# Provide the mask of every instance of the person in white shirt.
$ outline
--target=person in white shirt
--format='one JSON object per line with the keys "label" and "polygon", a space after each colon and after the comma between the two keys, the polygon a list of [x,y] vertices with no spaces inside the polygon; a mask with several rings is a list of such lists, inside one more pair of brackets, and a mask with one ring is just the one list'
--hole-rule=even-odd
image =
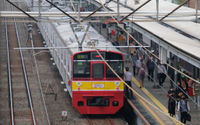
{"label": "person in white shirt", "polygon": [[[128,67],[126,67],[126,72],[124,74],[124,80],[131,88],[132,74],[131,72],[130,72]],[[128,90],[128,88],[125,84],[125,95],[129,98],[133,97],[132,96],[132,92],[131,92],[129,88]]]}

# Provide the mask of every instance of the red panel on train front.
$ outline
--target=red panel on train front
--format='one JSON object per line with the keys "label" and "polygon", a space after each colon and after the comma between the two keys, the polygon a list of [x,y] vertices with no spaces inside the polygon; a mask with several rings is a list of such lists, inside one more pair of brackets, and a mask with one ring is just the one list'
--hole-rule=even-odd
{"label": "red panel on train front", "polygon": [[[72,96],[72,101],[73,105],[80,113],[81,114],[115,114],[118,110],[122,108],[124,101],[124,92],[122,91],[73,91]],[[103,105],[97,106],[92,106],[97,103],[99,102],[97,101],[103,101]],[[97,96],[97,100],[96,98]],[[107,106],[104,106],[105,105]]]}

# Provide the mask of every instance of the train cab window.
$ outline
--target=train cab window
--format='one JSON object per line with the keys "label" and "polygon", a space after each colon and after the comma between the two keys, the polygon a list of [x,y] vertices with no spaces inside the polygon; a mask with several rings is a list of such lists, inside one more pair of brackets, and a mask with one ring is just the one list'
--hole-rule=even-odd
{"label": "train cab window", "polygon": [[92,64],[92,77],[96,79],[103,79],[104,77],[104,64],[102,63],[96,63]]}
{"label": "train cab window", "polygon": [[90,62],[74,62],[73,69],[73,77],[76,78],[89,78],[90,76]]}
{"label": "train cab window", "polygon": [[[108,63],[119,76],[122,77],[123,75],[123,62],[121,61],[109,61]],[[117,77],[110,69],[109,67],[106,67],[106,77],[109,78],[113,78]]]}

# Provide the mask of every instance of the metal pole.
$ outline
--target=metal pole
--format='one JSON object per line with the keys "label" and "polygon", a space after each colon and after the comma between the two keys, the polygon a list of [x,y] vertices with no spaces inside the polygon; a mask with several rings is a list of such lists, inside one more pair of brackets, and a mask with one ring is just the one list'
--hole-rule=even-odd
{"label": "metal pole", "polygon": [[[127,40],[126,38],[127,42],[127,47],[128,45],[127,54],[129,55],[130,54],[129,51],[130,53],[129,48],[130,45],[129,40],[129,34],[127,32]],[[127,23],[126,27],[126,31],[127,29],[129,23]]]}
{"label": "metal pole", "polygon": [[157,12],[156,17],[156,21],[159,21],[158,17],[159,19],[159,0],[156,0],[156,8]]}
{"label": "metal pole", "polygon": [[126,6],[127,4],[127,0],[125,0],[124,3]]}
{"label": "metal pole", "polygon": [[117,0],[117,18],[119,21],[119,15],[120,17],[119,12],[119,0]]}
{"label": "metal pole", "polygon": [[198,0],[196,0],[195,3],[196,15],[196,23],[198,23],[198,11],[199,6],[198,2],[199,4]]}
{"label": "metal pole", "polygon": [[39,10],[39,20],[41,16],[41,0],[38,0]]}
{"label": "metal pole", "polygon": [[79,15],[78,19],[80,20],[80,6],[81,8],[80,4],[80,0],[78,2],[78,15]]}
{"label": "metal pole", "polygon": [[33,0],[31,2],[31,3],[32,10],[34,5],[32,4],[34,4]]}
{"label": "metal pole", "polygon": [[[117,21],[119,21],[119,0],[117,0]],[[116,42],[119,43],[119,38],[118,40],[119,34],[119,29],[117,25],[116,24],[117,31],[116,38]]]}

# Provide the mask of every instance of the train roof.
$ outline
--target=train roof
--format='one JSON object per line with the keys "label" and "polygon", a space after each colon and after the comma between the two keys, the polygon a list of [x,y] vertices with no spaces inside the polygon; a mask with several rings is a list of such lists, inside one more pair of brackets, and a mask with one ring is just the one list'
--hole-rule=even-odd
{"label": "train roof", "polygon": [[[90,40],[90,38],[97,48],[97,49],[111,51],[116,51],[120,52],[115,48],[111,48],[110,46],[113,46],[111,42],[107,40],[101,35],[91,26],[90,25],[88,32],[88,37],[86,34],[85,40],[83,42],[82,47],[83,45],[82,51],[86,51],[95,50],[92,47]],[[59,33],[67,47],[69,47],[71,51],[73,54],[79,52],[80,50],[78,48],[78,43],[72,30],[69,23],[54,23],[55,26],[58,33]],[[79,40],[80,43],[82,39],[83,38],[85,33],[81,26],[76,24],[73,24],[78,26],[74,27],[76,34]],[[87,24],[84,24],[85,29],[87,28]],[[107,46],[109,47],[104,47]]]}
{"label": "train roof", "polygon": [[[87,51],[94,50],[94,49],[91,44],[90,40],[90,38],[97,48],[97,49],[102,50],[112,51],[121,52],[113,46],[111,42],[106,39],[100,34],[91,26],[90,26],[88,30],[87,34],[83,42],[82,47],[83,45],[82,51]],[[70,23],[65,23],[55,22],[57,23],[52,23],[55,27],[55,28],[59,34],[66,46],[67,48],[68,46],[73,55],[74,54],[81,51],[78,48],[78,43],[76,39],[74,34],[70,25]],[[83,23],[82,27],[80,24],[76,23],[72,23],[72,24],[74,27],[74,29],[78,38],[79,42],[81,42],[83,37],[85,33],[84,30],[85,28],[86,31],[88,24],[88,23],[83,22],[82,25]],[[69,17],[65,17],[63,18],[59,18],[59,19],[63,20],[62,19],[66,21],[68,18],[70,21]],[[58,11],[57,9],[53,8],[49,10],[47,11]],[[50,18],[58,19],[58,17],[57,18],[53,17]],[[84,29],[82,28],[84,27]]]}

